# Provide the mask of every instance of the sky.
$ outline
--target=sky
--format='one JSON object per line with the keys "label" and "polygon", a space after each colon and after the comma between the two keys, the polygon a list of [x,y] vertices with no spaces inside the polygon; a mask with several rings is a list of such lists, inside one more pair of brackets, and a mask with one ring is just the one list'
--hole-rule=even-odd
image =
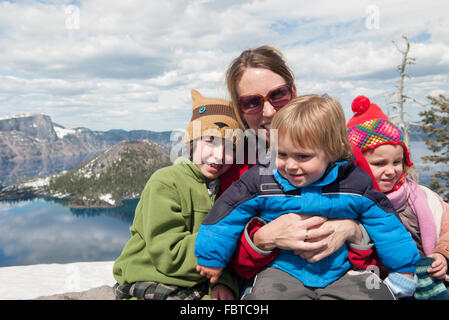
{"label": "sky", "polygon": [[402,36],[406,35],[411,43],[409,56],[416,59],[415,64],[407,66],[405,93],[416,100],[406,103],[406,121],[419,121],[419,112],[424,110],[428,95],[449,94],[449,1],[385,1],[303,1],[269,0],[263,1],[211,0],[119,1],[101,0],[79,1],[43,1],[0,1],[0,117],[32,113],[42,113],[50,116],[54,122],[67,128],[83,127],[103,131],[111,129],[166,131],[185,129],[191,116],[191,89],[196,89],[206,96],[229,99],[224,79],[227,67],[243,50],[267,44],[280,49],[294,74],[299,94],[326,93],[340,100],[348,119],[352,114],[350,104],[357,95],[366,95],[392,117],[395,113],[392,105],[399,75],[397,68],[403,57],[392,41],[402,49],[406,46]]}

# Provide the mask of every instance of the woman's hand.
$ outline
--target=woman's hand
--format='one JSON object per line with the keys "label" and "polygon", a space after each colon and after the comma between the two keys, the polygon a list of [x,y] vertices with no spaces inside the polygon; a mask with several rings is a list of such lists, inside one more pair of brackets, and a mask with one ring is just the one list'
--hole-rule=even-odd
{"label": "woman's hand", "polygon": [[311,251],[324,250],[328,245],[327,237],[335,231],[331,225],[323,226],[327,218],[319,216],[307,216],[294,213],[281,215],[281,216],[269,223],[265,225],[254,234],[253,239],[254,244],[259,248],[266,251],[271,250],[277,247],[283,249],[292,250]]}
{"label": "woman's hand", "polygon": [[[319,261],[333,253],[343,246],[346,241],[357,244],[361,242],[362,236],[360,229],[354,220],[344,219],[331,219],[323,223],[319,228],[331,228],[336,231],[326,237],[328,244],[325,248],[314,250],[294,250],[294,253],[312,263]],[[308,240],[309,242],[322,241],[322,238],[317,238]]]}
{"label": "woman's hand", "polygon": [[354,220],[342,219],[334,219],[330,220],[321,216],[311,216],[301,215],[294,213],[282,215],[264,226],[254,234],[253,239],[254,244],[259,248],[263,250],[272,250],[276,247],[292,251],[310,262],[316,262],[328,256],[336,251],[347,241],[358,244],[362,238],[362,234],[357,224]]}

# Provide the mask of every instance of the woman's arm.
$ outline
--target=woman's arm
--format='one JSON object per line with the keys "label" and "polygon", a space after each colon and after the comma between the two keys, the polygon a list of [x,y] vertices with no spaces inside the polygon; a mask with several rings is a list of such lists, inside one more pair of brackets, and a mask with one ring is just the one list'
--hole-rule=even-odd
{"label": "woman's arm", "polygon": [[234,271],[240,278],[247,279],[251,279],[263,268],[273,261],[279,252],[278,248],[268,251],[261,250],[255,246],[252,240],[254,233],[261,229],[266,223],[264,220],[254,216],[247,224],[236,247],[234,254],[229,264]]}
{"label": "woman's arm", "polygon": [[442,208],[441,223],[440,232],[436,246],[433,252],[430,256],[435,259],[429,272],[432,276],[449,282],[448,268],[449,260],[449,204],[443,201],[441,197],[438,196],[438,199],[441,204]]}
{"label": "woman's arm", "polygon": [[[336,233],[341,235],[338,238],[344,239],[346,234],[346,239],[349,243],[349,258],[351,262],[356,268],[365,269],[369,266],[374,264],[378,264],[378,260],[367,232],[364,228],[358,221],[348,220],[330,220],[326,221],[326,218],[318,217],[305,223],[304,220],[311,217],[294,214],[291,214],[282,216],[268,224],[263,220],[259,218],[254,218],[248,223],[237,247],[233,258],[230,264],[238,276],[242,278],[249,279],[253,277],[264,267],[274,260],[280,248],[275,247],[271,250],[278,240],[288,249],[288,243],[294,242],[285,239],[289,237],[284,235],[279,236],[283,231],[289,229],[288,233],[292,235],[292,239],[297,238],[295,246],[297,252],[308,256],[312,259],[316,259],[316,255],[322,258],[332,253],[332,248],[339,249],[336,245],[330,247],[326,245],[320,247],[324,240],[312,242],[314,236],[323,237],[336,226]],[[307,227],[313,228],[313,223],[316,223],[315,228],[323,228],[325,232],[318,230],[311,230],[307,233],[309,239],[304,241],[305,232],[304,228]],[[270,250],[263,250],[262,247]],[[328,236],[333,236],[334,232]],[[299,229],[293,230],[295,227]]]}
{"label": "woman's arm", "polygon": [[445,202],[438,196],[440,202],[443,210],[442,212],[441,223],[440,233],[439,236],[438,241],[434,250],[434,253],[438,253],[442,255],[446,258],[447,261],[449,261],[449,204]]}
{"label": "woman's arm", "polygon": [[263,250],[272,250],[275,248],[298,251],[299,250],[309,251],[324,250],[329,244],[326,238],[334,232],[333,226],[323,226],[327,219],[320,216],[307,216],[294,213],[290,213],[281,216],[264,226],[254,234],[253,239],[255,246]]}
{"label": "woman's arm", "polygon": [[[245,279],[250,279],[256,275],[260,270],[274,260],[278,253],[279,249],[292,249],[288,247],[291,246],[295,249],[302,249],[317,250],[325,248],[328,245],[325,239],[313,242],[305,242],[306,238],[311,239],[318,237],[325,237],[333,232],[332,228],[324,228],[315,231],[312,227],[320,225],[326,221],[326,218],[320,217],[303,216],[293,213],[281,216],[268,224],[262,219],[255,217],[246,225],[243,233],[237,246],[233,257],[230,262],[230,265],[238,276]],[[311,230],[306,233],[307,228],[312,228]]]}

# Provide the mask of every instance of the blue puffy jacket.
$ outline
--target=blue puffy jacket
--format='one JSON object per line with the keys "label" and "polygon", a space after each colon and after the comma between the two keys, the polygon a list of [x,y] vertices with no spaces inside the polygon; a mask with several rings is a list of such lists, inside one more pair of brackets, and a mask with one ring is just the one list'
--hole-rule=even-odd
{"label": "blue puffy jacket", "polygon": [[[357,219],[363,224],[374,243],[382,265],[393,272],[414,272],[416,263],[419,259],[418,250],[410,234],[395,215],[394,209],[384,194],[374,190],[371,177],[360,168],[355,166],[352,161],[335,162],[321,179],[312,184],[302,188],[295,187],[276,170],[271,174],[259,174],[270,164],[264,165],[258,164],[250,169],[237,181],[226,190],[215,203],[200,227],[196,240],[195,254],[198,258],[198,264],[213,267],[225,267],[231,258],[244,227],[251,217],[257,216],[269,222],[284,214],[293,212],[299,214],[320,215],[333,219]],[[324,287],[341,277],[350,267],[346,244],[331,255],[315,263],[310,263],[296,255],[290,250],[282,250],[270,265],[288,273],[300,280],[304,285],[312,287]]]}

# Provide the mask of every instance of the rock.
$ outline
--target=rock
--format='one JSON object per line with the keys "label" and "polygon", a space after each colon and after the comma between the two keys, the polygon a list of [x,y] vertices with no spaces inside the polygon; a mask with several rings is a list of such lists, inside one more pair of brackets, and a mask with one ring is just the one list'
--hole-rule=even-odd
{"label": "rock", "polygon": [[104,286],[93,288],[85,291],[79,292],[72,292],[52,295],[48,296],[44,296],[33,299],[34,300],[115,300],[115,295],[113,292],[113,287],[105,285]]}

